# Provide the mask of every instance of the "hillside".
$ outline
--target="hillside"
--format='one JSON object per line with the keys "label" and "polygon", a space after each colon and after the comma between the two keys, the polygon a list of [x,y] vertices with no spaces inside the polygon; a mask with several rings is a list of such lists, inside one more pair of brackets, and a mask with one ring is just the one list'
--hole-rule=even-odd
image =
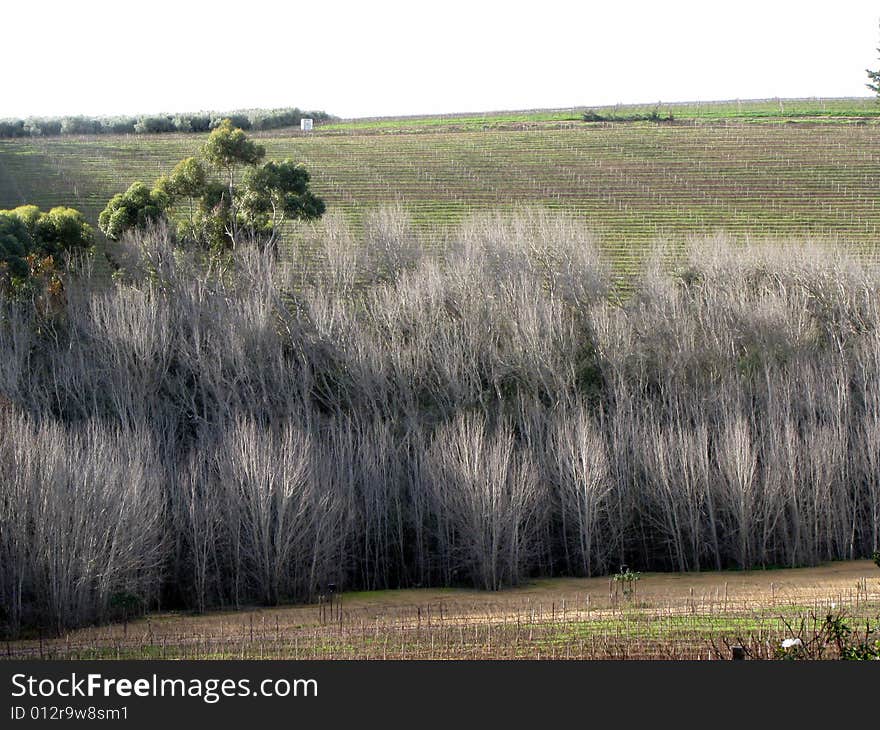
{"label": "hillside", "polygon": [[[880,215],[875,203],[880,155],[879,106],[870,99],[745,102],[655,107],[617,107],[595,111],[605,119],[643,118],[655,111],[673,121],[582,121],[584,109],[376,120],[352,120],[325,125],[306,135],[295,129],[259,134],[270,158],[294,157],[310,168],[315,191],[326,199],[328,206],[356,223],[366,209],[399,202],[422,230],[434,233],[476,211],[538,205],[587,219],[624,270],[635,264],[646,245],[660,237],[680,238],[722,229],[735,234],[802,236],[874,246]],[[0,140],[0,209],[31,201],[44,206],[65,203],[81,208],[92,222],[111,196],[137,179],[149,181],[201,147],[204,135],[171,134]]]}

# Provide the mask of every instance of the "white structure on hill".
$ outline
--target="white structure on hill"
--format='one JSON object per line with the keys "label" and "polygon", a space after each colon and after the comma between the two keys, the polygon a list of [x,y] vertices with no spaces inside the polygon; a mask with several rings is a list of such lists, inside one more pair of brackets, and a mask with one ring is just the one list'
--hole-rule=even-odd
{"label": "white structure on hill", "polygon": [[313,119],[309,118],[301,118],[301,131],[311,131],[313,127]]}

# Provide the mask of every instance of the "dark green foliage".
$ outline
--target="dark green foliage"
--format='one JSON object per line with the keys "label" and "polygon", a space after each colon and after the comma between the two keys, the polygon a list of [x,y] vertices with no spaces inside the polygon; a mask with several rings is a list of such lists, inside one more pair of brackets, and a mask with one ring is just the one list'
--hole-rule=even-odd
{"label": "dark green foliage", "polygon": [[[226,182],[225,200],[222,209],[215,189],[202,205],[203,210],[211,210],[214,216],[223,218],[223,227],[228,239],[228,244],[235,246],[240,233],[244,232],[258,238],[265,237],[272,244],[279,226],[285,219],[304,220],[319,218],[325,211],[324,203],[308,189],[309,175],[305,169],[289,160],[278,163],[270,161],[259,167],[255,166],[265,157],[265,148],[248,138],[242,129],[235,127],[230,119],[225,119],[212,133],[201,151],[206,162],[224,175]],[[242,186],[236,186],[236,173],[241,168],[247,168]],[[217,245],[218,241],[212,240],[212,247]],[[215,219],[213,229],[217,228]]]}
{"label": "dark green foliage", "polygon": [[874,551],[872,555],[872,559],[877,566],[880,567],[880,550],[876,551]]}
{"label": "dark green foliage", "polygon": [[24,122],[24,130],[27,135],[33,137],[37,137],[56,136],[60,134],[62,125],[60,120],[56,119],[30,118]]}
{"label": "dark green foliage", "polygon": [[272,233],[284,219],[299,220],[311,220],[321,217],[325,211],[325,203],[309,190],[309,174],[304,167],[288,159],[278,163],[270,160],[260,167],[249,169],[245,176],[240,194],[241,202],[240,208],[244,223],[257,233]]}
{"label": "dark green foliage", "polygon": [[26,278],[29,270],[26,257],[32,250],[34,243],[25,225],[9,211],[0,211],[0,277],[5,273],[19,279]]}
{"label": "dark green foliage", "polygon": [[62,130],[62,124],[60,120],[52,119],[45,120],[41,120],[40,125],[41,133],[44,135],[60,135]]}
{"label": "dark green foliage", "polygon": [[142,116],[134,126],[134,132],[141,134],[150,134],[174,132],[176,128],[173,117],[165,115],[158,116]]}
{"label": "dark green foliage", "polygon": [[10,210],[0,211],[0,236],[4,237],[8,247],[21,247],[25,255],[55,256],[63,253],[87,249],[93,244],[93,232],[80,212],[72,208],[61,206],[55,207],[47,212],[40,211],[35,205],[26,205]]}
{"label": "dark green foliage", "polygon": [[649,112],[643,113],[617,114],[619,113],[601,114],[593,110],[587,110],[582,117],[583,121],[588,122],[627,122],[648,121],[658,123],[672,122],[675,119],[671,113],[661,113],[658,107]]}
{"label": "dark green foliage", "polygon": [[48,213],[39,214],[36,220],[36,229],[35,238],[42,254],[47,255],[54,255],[75,250],[81,250],[89,248],[93,242],[93,232],[81,213],[75,209],[62,206],[52,208]]}
{"label": "dark green foliage", "polygon": [[182,215],[184,219],[178,222],[178,236],[185,239],[195,240],[199,239],[196,221],[196,201],[206,193],[207,175],[203,164],[196,157],[189,157],[177,164],[168,179],[165,188],[172,203],[181,199],[186,201]]}
{"label": "dark green foliage", "polygon": [[21,120],[0,120],[0,137],[12,138],[26,136],[25,123]]}
{"label": "dark green foliage", "polygon": [[207,212],[215,209],[219,207],[229,207],[229,202],[226,187],[221,183],[214,181],[208,181],[205,185],[202,195],[199,201],[200,207],[203,211]]}
{"label": "dark green foliage", "polygon": [[187,132],[202,133],[211,130],[211,118],[209,115],[191,114],[182,114],[174,117],[173,122],[175,130],[179,132]]}
{"label": "dark green foliage", "polygon": [[231,204],[226,186],[216,181],[207,181],[193,217],[192,236],[191,240],[215,252],[220,251],[228,247],[230,242],[228,234],[231,224]]}
{"label": "dark green foliage", "polygon": [[250,119],[246,115],[238,113],[233,113],[214,117],[211,122],[210,129],[216,129],[224,125],[224,123],[228,121],[232,127],[244,130],[248,130],[252,127]]}
{"label": "dark green foliage", "polygon": [[253,112],[250,116],[251,128],[255,130],[265,130],[282,128],[287,127],[298,127],[302,118],[308,115],[295,108],[290,110],[264,111],[259,111]]}
{"label": "dark green foliage", "polygon": [[137,228],[142,228],[149,223],[160,219],[170,200],[164,189],[164,182],[160,179],[151,191],[143,182],[134,182],[126,192],[113,196],[99,216],[99,227],[110,240],[117,240],[127,231]]}
{"label": "dark green foliage", "polygon": [[55,262],[63,263],[65,254],[90,248],[93,242],[93,232],[78,210],[61,206],[56,207],[47,212],[42,212],[34,205],[26,205],[10,210],[0,210],[0,286],[0,290],[11,284],[14,290],[28,283],[32,275],[41,272],[49,272],[52,278],[57,267]]}
{"label": "dark green foliage", "polygon": [[[326,204],[309,190],[309,172],[289,159],[280,162],[270,161],[258,167],[265,155],[265,148],[247,137],[241,128],[234,127],[231,120],[225,119],[211,133],[202,150],[201,158],[191,157],[181,160],[167,177],[160,177],[151,189],[141,182],[135,183],[125,192],[114,196],[99,216],[99,227],[111,239],[116,240],[127,231],[141,227],[166,215],[175,226],[178,238],[196,243],[215,251],[235,246],[240,233],[273,245],[284,220],[310,220],[322,217]],[[222,174],[223,182],[209,179],[209,167]],[[242,167],[247,171],[240,185],[235,178]]]}
{"label": "dark green foliage", "polygon": [[306,112],[295,108],[266,111],[259,110],[248,113],[253,130],[266,130],[290,127],[299,127],[302,118],[312,118],[316,124],[332,120],[333,116],[321,111],[312,111]]}

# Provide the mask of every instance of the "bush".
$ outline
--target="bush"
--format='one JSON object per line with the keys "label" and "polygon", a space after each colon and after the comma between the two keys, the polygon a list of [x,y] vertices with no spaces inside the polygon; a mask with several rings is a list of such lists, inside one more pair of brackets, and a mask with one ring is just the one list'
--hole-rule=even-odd
{"label": "bush", "polygon": [[99,227],[110,240],[118,240],[125,232],[138,228],[145,228],[148,224],[157,222],[163,215],[168,203],[168,197],[160,185],[151,189],[141,182],[135,182],[123,193],[113,196],[98,218]]}
{"label": "bush", "polygon": [[0,212],[0,295],[5,293],[14,297],[30,297],[35,303],[39,302],[44,314],[55,307],[58,296],[61,292],[61,274],[72,260],[74,254],[90,249],[93,242],[93,232],[79,212],[72,208],[56,207],[46,213],[31,204]]}
{"label": "bush", "polygon": [[40,211],[38,207],[33,205],[26,205],[10,210],[0,211],[0,235],[4,235],[8,245],[13,246],[12,239],[16,240],[19,247],[27,254],[33,254],[41,256],[56,256],[90,248],[94,241],[93,231],[78,210],[63,206],[57,206],[46,212]]}

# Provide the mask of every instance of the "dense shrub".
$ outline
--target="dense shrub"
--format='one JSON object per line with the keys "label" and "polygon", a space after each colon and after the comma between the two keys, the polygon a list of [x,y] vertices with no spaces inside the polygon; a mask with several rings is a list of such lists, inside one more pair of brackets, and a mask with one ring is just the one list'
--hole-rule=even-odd
{"label": "dense shrub", "polygon": [[152,189],[141,182],[134,182],[125,192],[113,196],[99,216],[98,221],[101,231],[112,240],[120,238],[125,232],[138,228],[144,228],[149,223],[159,221],[168,203],[168,197],[163,188],[161,179]]}
{"label": "dense shrub", "polygon": [[93,232],[79,211],[63,206],[56,207],[47,212],[40,211],[35,205],[24,205],[11,210],[0,210],[0,291],[16,291],[32,282],[33,275],[41,273],[50,274],[57,268],[63,268],[73,255],[91,248],[94,239]]}

